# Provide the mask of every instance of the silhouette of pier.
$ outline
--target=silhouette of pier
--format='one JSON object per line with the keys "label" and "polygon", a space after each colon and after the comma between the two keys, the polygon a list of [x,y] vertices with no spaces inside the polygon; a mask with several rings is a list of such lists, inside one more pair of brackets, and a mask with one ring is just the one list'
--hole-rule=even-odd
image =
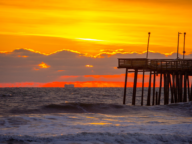
{"label": "silhouette of pier", "polygon": [[[155,105],[160,105],[161,99],[161,93],[162,87],[164,90],[164,104],[166,105],[170,103],[184,102],[191,101],[192,101],[192,84],[189,80],[189,76],[192,76],[192,59],[157,59],[137,58],[133,59],[129,58],[119,58],[118,61],[118,68],[125,68],[125,80],[124,93],[123,104],[125,104],[126,100],[126,92],[128,73],[134,72],[133,92],[132,97],[132,105],[135,105],[136,101],[136,97],[137,81],[138,73],[141,72],[142,74],[142,84],[141,101],[141,105],[144,105],[143,100],[144,95],[143,94],[144,90],[145,74],[146,72],[149,73],[149,77],[148,82],[149,82],[148,89],[147,102],[146,106]],[[157,92],[155,87],[157,82],[156,83],[156,78],[160,74],[160,78],[158,91]],[[153,90],[151,95],[151,90],[152,76],[153,78]],[[169,89],[171,93],[171,95],[169,95],[169,94]]]}

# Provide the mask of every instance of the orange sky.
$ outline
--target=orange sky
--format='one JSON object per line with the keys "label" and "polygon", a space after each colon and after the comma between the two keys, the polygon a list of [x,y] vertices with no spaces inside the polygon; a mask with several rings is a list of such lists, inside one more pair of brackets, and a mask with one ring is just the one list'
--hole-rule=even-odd
{"label": "orange sky", "polygon": [[[0,26],[0,38],[1,42],[0,51],[12,51],[17,48],[26,48],[48,54],[59,50],[66,49],[73,50],[91,55],[95,55],[101,52],[107,51],[109,49],[113,51],[118,49],[122,49],[127,52],[135,51],[138,52],[142,52],[146,50],[147,36],[147,32],[151,32],[150,50],[165,53],[176,52],[177,40],[177,35],[178,31],[183,32],[187,32],[186,43],[186,50],[188,54],[192,52],[192,28],[191,29],[192,22],[191,18],[192,8],[192,0],[158,0],[154,1],[150,0],[99,0],[50,0],[49,1],[45,0],[37,1],[39,0],[0,0],[0,17],[1,21]],[[183,39],[183,35],[181,36],[180,54],[182,51]]]}
{"label": "orange sky", "polygon": [[[149,50],[154,53],[152,57],[158,56],[162,58],[165,55],[171,58],[176,56],[171,54],[177,51],[177,36],[178,32],[186,32],[186,53],[189,57],[192,52],[192,21],[191,17],[192,11],[192,0],[98,0],[0,0],[0,53],[4,61],[6,60],[6,64],[0,66],[0,74],[4,80],[0,80],[0,87],[9,86],[61,86],[69,79],[73,82],[77,81],[76,86],[101,86],[101,84],[107,86],[123,86],[124,76],[124,71],[116,70],[118,54],[128,54],[125,56],[136,56],[145,57],[144,53],[146,52],[148,36],[148,32],[151,32],[150,45]],[[183,34],[181,34],[179,51],[182,55],[183,47]],[[69,59],[71,66],[64,62],[67,56],[74,56],[73,59]],[[100,65],[105,59],[105,64],[102,68]],[[35,55],[34,52],[44,54],[39,56]],[[115,56],[108,61],[109,55]],[[32,75],[30,80],[27,74]],[[77,65],[72,60],[79,62]],[[23,81],[18,81],[20,76]],[[92,60],[97,58],[97,62]],[[32,78],[37,79],[35,82]],[[107,69],[104,71],[105,65]],[[46,81],[50,78],[50,82]],[[76,74],[79,70],[79,75]],[[79,78],[82,81],[78,82]],[[101,54],[108,54],[104,56]],[[21,61],[22,58],[25,62]],[[75,70],[76,73],[72,74]],[[106,65],[111,62],[108,66]],[[16,63],[18,61],[21,63]]]}
{"label": "orange sky", "polygon": [[[45,83],[33,82],[26,82],[8,83],[0,83],[0,87],[64,87],[65,84],[74,84],[75,87],[124,87],[124,84],[125,74],[122,74],[118,75],[85,75],[82,77],[89,78],[93,78],[92,81],[86,80],[82,82],[80,81],[74,81],[80,76],[62,76],[61,79],[63,79],[64,77],[65,80],[70,79],[70,81],[72,82],[63,82],[57,81]],[[133,82],[134,74],[129,72],[128,77],[127,87],[131,87],[133,86]],[[137,87],[142,87],[142,76],[143,75],[139,74],[138,75]],[[145,77],[145,81],[144,86],[147,87],[148,87],[149,84],[148,83],[149,78],[147,74]],[[159,76],[160,75],[156,76],[156,87],[160,86],[159,85]],[[153,85],[153,82],[150,84]],[[71,79],[72,77],[74,80]],[[152,77],[153,79],[153,76]]]}

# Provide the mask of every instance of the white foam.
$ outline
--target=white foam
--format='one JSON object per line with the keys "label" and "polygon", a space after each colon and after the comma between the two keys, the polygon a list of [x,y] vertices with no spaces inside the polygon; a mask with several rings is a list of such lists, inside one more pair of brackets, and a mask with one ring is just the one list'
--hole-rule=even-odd
{"label": "white foam", "polygon": [[27,115],[17,115],[9,117],[1,117],[0,119],[5,122],[1,127],[0,135],[19,135],[23,136],[23,135],[43,137],[58,136],[62,135],[75,134],[84,132],[95,133],[127,133],[158,134],[167,134],[192,135],[192,118],[188,117],[173,117],[163,116],[165,117],[158,116],[144,117],[140,117],[132,115],[128,116],[119,116],[99,114],[83,113],[85,114],[59,114],[45,115],[39,114],[33,115],[35,114]]}

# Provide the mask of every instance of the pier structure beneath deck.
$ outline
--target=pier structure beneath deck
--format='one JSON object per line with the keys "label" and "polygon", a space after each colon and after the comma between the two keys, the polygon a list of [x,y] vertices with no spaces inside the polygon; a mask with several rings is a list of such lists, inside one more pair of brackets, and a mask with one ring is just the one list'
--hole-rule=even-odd
{"label": "pier structure beneath deck", "polygon": [[[160,105],[161,101],[161,91],[163,86],[164,92],[164,102],[162,102],[166,105],[170,103],[184,102],[191,101],[192,101],[192,81],[191,83],[188,76],[192,76],[192,59],[157,59],[135,58],[134,59],[128,58],[119,58],[118,61],[118,68],[125,68],[125,82],[124,91],[123,104],[127,103],[126,102],[126,93],[128,74],[133,72],[134,74],[133,90],[132,97],[132,105],[136,105],[136,96],[137,82],[138,72],[142,72],[142,84],[141,101],[141,105],[144,105],[144,94],[145,72],[149,73],[149,78],[148,82],[149,82],[148,88],[147,101],[146,105],[148,106],[153,105]],[[160,78],[159,85],[159,88],[156,92],[156,78],[159,74]],[[151,95],[151,90],[152,76],[153,78],[153,85],[152,98]],[[171,95],[169,95],[169,90],[171,91]]]}

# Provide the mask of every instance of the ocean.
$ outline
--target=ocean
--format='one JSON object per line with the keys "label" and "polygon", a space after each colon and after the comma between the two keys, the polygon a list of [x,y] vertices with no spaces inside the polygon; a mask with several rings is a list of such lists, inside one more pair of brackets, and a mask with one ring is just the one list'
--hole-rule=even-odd
{"label": "ocean", "polygon": [[127,88],[127,94],[126,105],[123,105],[123,88],[42,88],[0,88],[0,143],[3,144],[141,144],[192,144],[192,102],[180,103],[167,105],[163,105],[163,92],[162,95],[161,105],[151,106],[146,106],[147,87],[144,92],[144,106],[140,106],[141,94],[141,88],[137,88],[136,106],[131,106],[132,88]]}

